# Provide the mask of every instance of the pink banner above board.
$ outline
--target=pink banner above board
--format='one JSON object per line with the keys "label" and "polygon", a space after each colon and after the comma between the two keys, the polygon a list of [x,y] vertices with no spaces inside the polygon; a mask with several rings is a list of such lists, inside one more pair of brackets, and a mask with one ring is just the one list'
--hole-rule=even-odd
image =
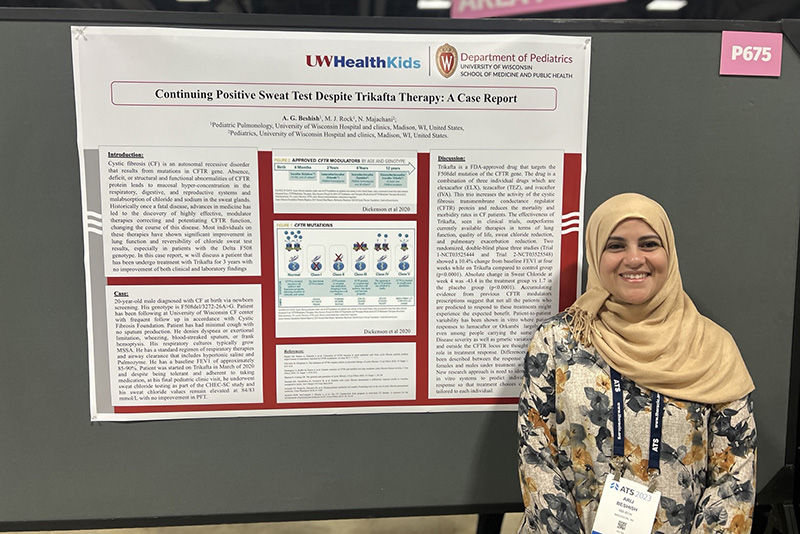
{"label": "pink banner above board", "polygon": [[566,9],[596,5],[624,2],[626,0],[453,0],[450,14],[451,18],[481,18],[507,16]]}

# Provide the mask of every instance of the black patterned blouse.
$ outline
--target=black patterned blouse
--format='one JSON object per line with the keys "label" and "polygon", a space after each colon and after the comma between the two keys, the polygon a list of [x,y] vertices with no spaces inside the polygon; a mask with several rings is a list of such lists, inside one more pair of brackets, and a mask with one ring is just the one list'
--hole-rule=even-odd
{"label": "black patterned blouse", "polygon": [[[518,413],[520,483],[526,508],[519,533],[590,533],[606,476],[612,469],[612,401],[610,368],[594,350],[579,343],[571,336],[562,314],[545,321],[533,336],[524,363],[524,378]],[[726,404],[709,405],[665,397],[660,469],[656,487],[662,494],[652,533],[723,533],[744,534],[750,531],[755,497],[756,432],[751,399],[747,397]],[[650,391],[623,377],[625,432],[624,450],[625,478],[648,484],[648,448],[650,433]]]}

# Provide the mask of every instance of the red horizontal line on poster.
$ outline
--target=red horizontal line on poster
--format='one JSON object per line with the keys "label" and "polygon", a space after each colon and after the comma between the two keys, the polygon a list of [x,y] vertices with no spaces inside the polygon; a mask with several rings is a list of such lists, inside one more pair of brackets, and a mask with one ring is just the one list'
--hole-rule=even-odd
{"label": "red horizontal line on poster", "polygon": [[111,277],[107,278],[107,285],[111,286],[124,285],[188,285],[192,284],[205,285],[251,284],[261,284],[263,280],[261,276],[230,276],[196,277],[179,276],[173,277],[161,277],[146,276],[142,277]]}
{"label": "red horizontal line on poster", "polygon": [[317,213],[276,213],[270,216],[277,221],[287,220],[308,221],[318,220],[321,221],[349,221],[353,220],[376,221],[416,221],[418,217],[414,214],[362,213],[327,213],[323,214]]}
{"label": "red horizontal line on poster", "polygon": [[304,337],[278,338],[274,341],[276,346],[286,345],[307,344],[311,343],[328,345],[341,344],[368,343],[392,343],[415,342],[419,336],[415,335],[397,336],[374,336],[366,337],[362,336],[320,337]]}

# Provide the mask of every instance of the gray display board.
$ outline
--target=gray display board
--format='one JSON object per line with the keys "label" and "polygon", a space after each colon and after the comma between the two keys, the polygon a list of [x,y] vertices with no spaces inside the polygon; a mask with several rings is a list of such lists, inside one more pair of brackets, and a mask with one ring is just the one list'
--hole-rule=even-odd
{"label": "gray display board", "polygon": [[0,10],[0,157],[3,189],[0,195],[0,270],[0,528],[113,525],[445,513],[488,513],[522,509],[516,474],[515,413],[396,414],[166,421],[128,424],[90,424],[81,206],[69,24],[136,24],[382,31],[563,33],[593,36],[586,192],[586,213],[615,192],[638,191],[662,202],[674,225],[684,284],[700,310],[733,332],[753,375],[759,436],[759,489],[785,464],[800,201],[800,59],[786,40],[781,78],[719,77],[720,30],[781,31],[781,24],[404,20],[275,18],[243,16]]}

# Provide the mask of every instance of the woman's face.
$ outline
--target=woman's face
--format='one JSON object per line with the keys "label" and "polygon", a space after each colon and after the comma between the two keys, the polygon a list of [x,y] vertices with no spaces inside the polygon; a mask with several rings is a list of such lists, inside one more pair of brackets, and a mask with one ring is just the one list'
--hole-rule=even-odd
{"label": "woman's face", "polygon": [[662,288],[666,281],[668,269],[668,258],[661,239],[647,223],[640,219],[626,219],[617,225],[609,237],[600,258],[599,273],[602,284],[613,296],[616,301],[631,304],[640,304],[648,301]]}

